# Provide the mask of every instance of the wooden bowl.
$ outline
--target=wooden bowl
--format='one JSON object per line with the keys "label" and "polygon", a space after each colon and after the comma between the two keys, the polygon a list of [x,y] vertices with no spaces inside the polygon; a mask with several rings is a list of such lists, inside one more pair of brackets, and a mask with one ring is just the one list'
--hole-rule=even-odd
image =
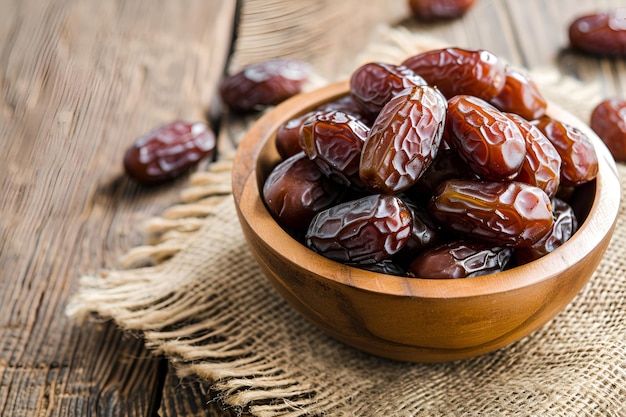
{"label": "wooden bowl", "polygon": [[580,220],[580,228],[566,244],[539,260],[499,273],[475,278],[440,280],[400,277],[371,272],[343,265],[316,254],[292,238],[273,220],[260,197],[263,182],[279,158],[274,142],[276,129],[283,123],[349,91],[348,82],[340,82],[310,93],[301,94],[288,100],[267,113],[251,128],[238,148],[233,170],[233,191],[239,219],[250,249],[267,277],[288,303],[316,326],[346,344],[375,355],[404,361],[433,362],[458,360],[489,352],[515,342],[542,326],[560,312],[577,294],[593,274],[610,241],[617,217],[620,195],[620,187],[614,160],[600,139],[579,120],[551,104],[548,113],[553,117],[581,128],[593,140],[599,159],[599,171],[597,179],[577,189],[573,204]]}

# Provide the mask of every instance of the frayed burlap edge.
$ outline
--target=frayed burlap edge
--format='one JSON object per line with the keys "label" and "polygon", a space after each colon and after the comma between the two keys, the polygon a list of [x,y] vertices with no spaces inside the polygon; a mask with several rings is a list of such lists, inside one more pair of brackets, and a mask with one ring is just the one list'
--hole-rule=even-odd
{"label": "frayed burlap edge", "polygon": [[[626,269],[621,258],[626,240],[623,206],[613,242],[589,285],[561,315],[531,336],[491,354],[456,363],[427,365],[398,363],[366,355],[334,341],[310,325],[291,310],[264,279],[248,250],[236,218],[230,188],[231,152],[221,152],[222,160],[210,165],[208,172],[195,174],[181,196],[181,202],[147,223],[148,243],[132,250],[121,260],[128,269],[105,271],[99,276],[85,276],[80,279],[79,288],[66,310],[75,319],[95,314],[112,319],[124,330],[141,332],[148,348],[169,358],[181,376],[194,376],[211,386],[225,403],[259,416],[335,415],[339,416],[408,415],[560,415],[626,415],[626,326],[622,324],[625,307],[626,287],[623,281]],[[593,104],[600,99],[597,86],[583,86],[549,69],[531,73],[547,97],[584,119]],[[394,63],[410,53],[441,46],[440,42],[399,29],[382,28],[377,37],[382,40],[361,56],[363,62],[375,59]],[[619,166],[620,178],[626,178],[626,170]]]}

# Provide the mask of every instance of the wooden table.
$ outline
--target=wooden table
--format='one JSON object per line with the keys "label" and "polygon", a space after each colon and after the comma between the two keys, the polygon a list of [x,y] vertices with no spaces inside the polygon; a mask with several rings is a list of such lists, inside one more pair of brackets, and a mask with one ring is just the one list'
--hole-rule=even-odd
{"label": "wooden table", "polygon": [[[460,46],[487,48],[515,64],[528,67],[551,66],[586,82],[601,82],[604,94],[626,96],[626,60],[599,59],[567,51],[567,25],[577,14],[624,5],[623,0],[508,0],[480,0],[463,20],[427,25],[413,21],[403,0],[287,1],[188,0],[184,1],[148,0],[123,1],[73,0],[0,0],[0,287],[0,416],[80,416],[84,415],[181,416],[225,415],[218,402],[207,404],[205,389],[193,379],[178,380],[167,361],[148,352],[137,335],[122,334],[111,322],[76,323],[65,316],[66,303],[76,288],[79,276],[118,266],[120,256],[143,241],[140,223],[176,202],[185,178],[160,187],[143,188],[124,177],[120,158],[135,138],[156,125],[175,118],[200,119],[208,112],[219,120],[220,112],[213,98],[217,83],[227,62],[236,14],[240,16],[235,52],[230,61],[231,68],[280,54],[309,60],[322,75],[330,80],[350,70],[375,25],[382,22],[406,25]],[[225,119],[220,136],[227,135],[224,123],[238,123]]]}

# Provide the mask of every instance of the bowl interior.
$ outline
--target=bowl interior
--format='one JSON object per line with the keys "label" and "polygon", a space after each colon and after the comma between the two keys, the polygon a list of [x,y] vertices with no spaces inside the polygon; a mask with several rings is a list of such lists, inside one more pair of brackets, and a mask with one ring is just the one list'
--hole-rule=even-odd
{"label": "bowl interior", "polygon": [[[572,196],[571,203],[579,220],[579,230],[566,244],[552,253],[532,263],[516,267],[508,271],[465,280],[433,280],[382,275],[385,282],[381,283],[381,274],[343,266],[314,253],[293,239],[276,224],[266,210],[257,220],[264,225],[259,229],[270,233],[263,233],[270,246],[275,238],[279,248],[284,246],[285,239],[293,241],[293,247],[286,251],[283,255],[297,263],[310,256],[316,260],[310,264],[320,268],[319,272],[323,277],[325,268],[348,270],[345,275],[334,274],[335,279],[342,280],[345,284],[359,287],[365,290],[394,292],[399,288],[400,293],[406,293],[408,286],[411,293],[422,296],[440,297],[443,293],[450,297],[487,292],[506,291],[557,275],[591,251],[613,229],[619,197],[619,184],[613,159],[604,145],[594,133],[577,119],[551,103],[548,111],[553,117],[573,124],[585,131],[594,143],[600,162],[600,170],[597,179],[577,188]],[[253,148],[250,162],[253,167],[254,187],[259,200],[264,181],[280,159],[274,143],[276,129],[284,122],[305,113],[320,104],[348,93],[348,85],[344,81],[311,93],[306,93],[291,99],[276,108],[266,115],[260,131],[256,132],[251,131],[249,135]],[[245,140],[241,147],[247,147]]]}

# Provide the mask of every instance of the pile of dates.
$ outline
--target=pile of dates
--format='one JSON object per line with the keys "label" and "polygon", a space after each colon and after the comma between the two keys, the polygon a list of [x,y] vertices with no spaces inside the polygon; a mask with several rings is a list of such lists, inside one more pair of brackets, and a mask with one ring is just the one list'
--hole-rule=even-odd
{"label": "pile of dates", "polygon": [[578,221],[568,199],[574,188],[595,178],[598,168],[594,146],[581,130],[546,115],[546,102],[534,82],[524,73],[508,65],[489,51],[448,48],[425,52],[409,58],[400,64],[367,63],[351,74],[349,94],[323,104],[312,111],[286,122],[276,133],[276,147],[282,159],[266,178],[262,192],[264,203],[279,225],[304,245],[327,258],[356,267],[388,274],[424,278],[457,278],[478,276],[497,272],[535,260],[562,245],[576,232]]}

